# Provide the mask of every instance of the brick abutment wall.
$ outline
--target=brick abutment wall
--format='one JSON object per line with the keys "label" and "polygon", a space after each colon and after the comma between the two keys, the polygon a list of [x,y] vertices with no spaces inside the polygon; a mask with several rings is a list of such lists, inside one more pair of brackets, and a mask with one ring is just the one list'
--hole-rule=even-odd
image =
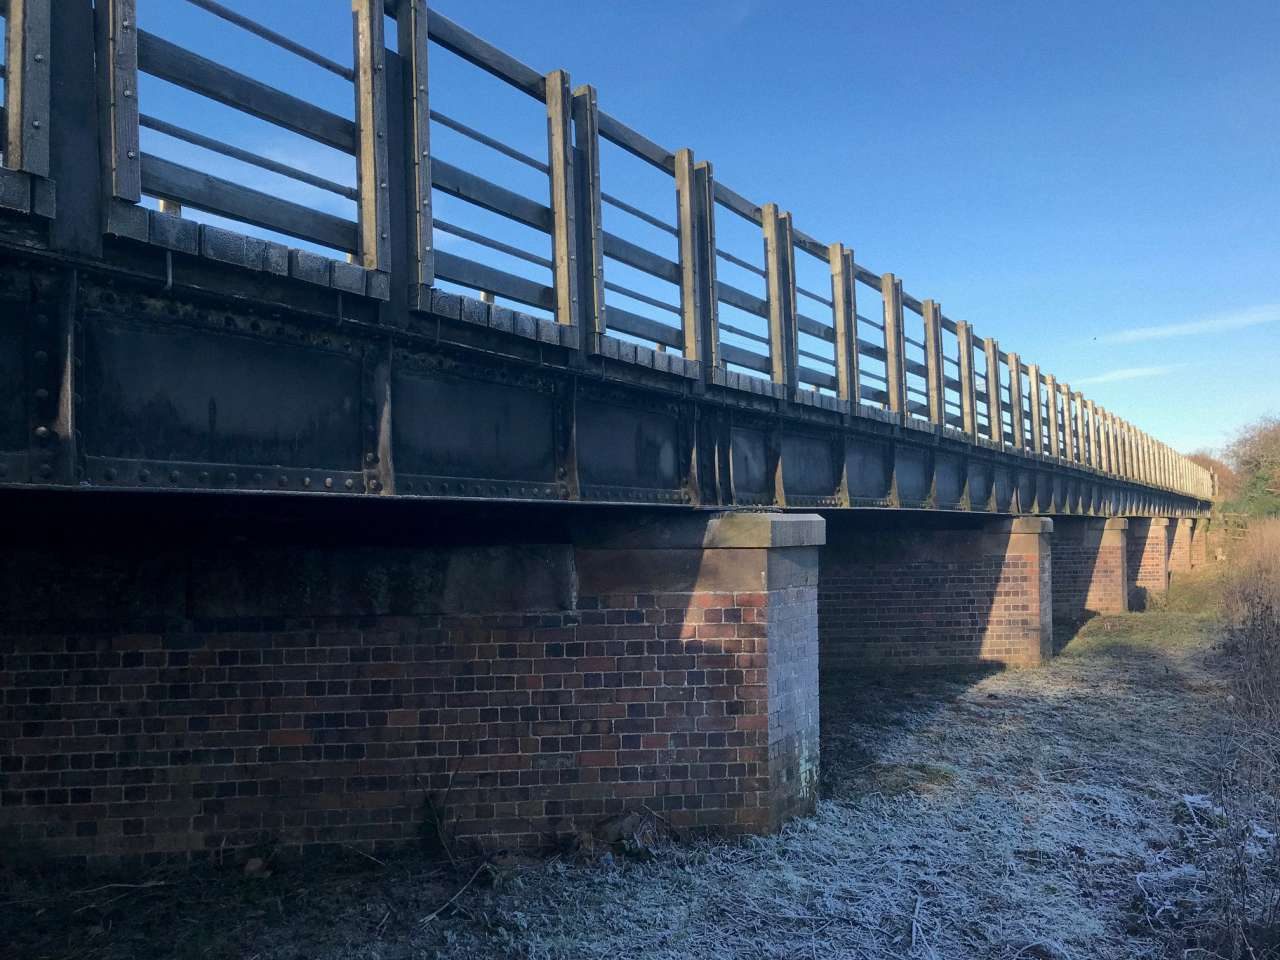
{"label": "brick abutment wall", "polygon": [[1050,542],[1052,522],[1043,518],[991,519],[960,517],[851,517],[831,518],[820,569],[819,622],[823,669],[861,668],[887,670],[994,663],[1010,665],[1040,664],[1052,654],[1052,566]]}
{"label": "brick abutment wall", "polygon": [[6,553],[0,581],[7,604],[0,625],[0,842],[88,862],[143,861],[270,846],[294,850],[342,842],[372,849],[421,839],[431,799],[455,837],[489,845],[541,846],[613,815],[650,806],[681,828],[729,835],[769,831],[815,802],[818,759],[816,588],[821,518],[757,514],[600,526],[563,543],[421,548],[204,547],[161,553],[18,549]]}

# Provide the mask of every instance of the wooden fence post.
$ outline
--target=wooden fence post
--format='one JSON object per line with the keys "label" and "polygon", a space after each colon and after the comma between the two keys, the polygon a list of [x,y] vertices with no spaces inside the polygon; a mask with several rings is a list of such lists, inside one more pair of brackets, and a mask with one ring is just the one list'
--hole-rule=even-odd
{"label": "wooden fence post", "polygon": [[607,330],[607,314],[605,302],[603,257],[603,227],[600,170],[599,115],[597,93],[594,87],[585,84],[574,91],[572,109],[574,122],[576,174],[579,281],[579,317],[581,324],[580,346],[587,354],[597,354],[601,348],[601,338]]}
{"label": "wooden fence post", "polygon": [[5,94],[7,135],[4,162],[5,167],[48,178],[50,167],[50,93],[51,0],[8,0],[5,60]]}
{"label": "wooden fence post", "polygon": [[1102,460],[1102,471],[1109,475],[1113,474],[1113,463],[1111,455],[1109,414],[1103,407],[1097,406],[1097,413],[1099,420],[1099,427],[1100,449]]}
{"label": "wooden fence post", "polygon": [[959,348],[959,372],[961,413],[964,432],[976,442],[978,435],[978,426],[976,412],[977,396],[973,338],[971,325],[965,321],[957,321],[957,337]]}
{"label": "wooden fence post", "polygon": [[788,397],[793,395],[796,385],[797,365],[796,342],[796,297],[794,273],[794,244],[790,215],[779,211],[777,205],[770,203],[762,208],[768,295],[771,374],[774,383],[782,385]]}
{"label": "wooden fence post", "polygon": [[105,118],[105,135],[104,165],[112,196],[130,203],[141,200],[141,175],[137,89],[138,69],[135,0],[102,0],[95,5],[101,54],[99,61],[99,102]]}
{"label": "wooden fence post", "polygon": [[860,383],[854,254],[840,242],[829,245],[828,256],[831,274],[834,331],[835,335],[834,355],[838,397],[852,404],[855,414],[860,396]]}
{"label": "wooden fence post", "polygon": [[1010,375],[1010,398],[1012,443],[1020,452],[1026,449],[1026,437],[1024,419],[1021,365],[1019,355],[1014,352],[1008,352],[1007,359]]}
{"label": "wooden fence post", "polygon": [[1123,420],[1123,446],[1125,462],[1126,477],[1130,480],[1137,480],[1138,477],[1133,427],[1127,420]]}
{"label": "wooden fence post", "polygon": [[556,323],[566,326],[577,326],[579,321],[578,273],[573,144],[570,134],[572,111],[572,102],[568,72],[556,69],[546,75],[546,100],[548,123],[548,150],[552,229],[553,267]]}
{"label": "wooden fence post", "polygon": [[946,421],[945,404],[945,383],[943,366],[941,317],[942,313],[940,306],[935,300],[924,300],[922,307],[925,333],[926,387],[930,421],[935,425],[944,426]]}
{"label": "wooden fence post", "polygon": [[1001,362],[998,342],[994,338],[988,337],[983,339],[986,362],[987,405],[989,420],[989,440],[998,445],[1003,445],[1005,439],[1003,425],[1003,417],[1001,393]]}
{"label": "wooden fence post", "polygon": [[718,313],[715,279],[714,222],[712,172],[709,164],[694,162],[692,150],[680,149],[675,155],[675,175],[677,194],[679,250],[681,274],[681,307],[685,358],[701,363],[704,379],[708,379],[719,362]]}
{"label": "wooden fence post", "polygon": [[1075,392],[1073,396],[1074,408],[1074,431],[1077,447],[1076,462],[1086,466],[1088,460],[1088,452],[1086,448],[1087,436],[1084,419],[1084,398],[1080,392]]}
{"label": "wooden fence post", "polygon": [[903,328],[902,283],[891,273],[882,274],[881,287],[884,309],[884,325],[886,362],[886,389],[888,397],[888,409],[905,417],[907,413]]}
{"label": "wooden fence post", "polygon": [[1031,413],[1032,447],[1037,455],[1044,455],[1044,422],[1042,408],[1041,375],[1037,364],[1031,364],[1028,368],[1029,394]]}
{"label": "wooden fence post", "polygon": [[1073,401],[1073,394],[1068,384],[1064,383],[1060,385],[1063,396],[1063,408],[1062,417],[1064,458],[1074,462],[1076,458],[1076,450],[1074,424]]}
{"label": "wooden fence post", "polygon": [[1055,375],[1047,374],[1045,378],[1045,388],[1048,420],[1049,454],[1055,458],[1062,458],[1062,449],[1058,403],[1058,386]]}
{"label": "wooden fence post", "polygon": [[396,13],[397,50],[405,66],[406,107],[404,114],[408,128],[404,133],[404,147],[409,156],[409,236],[413,246],[409,254],[411,273],[409,280],[411,306],[427,306],[421,302],[421,289],[435,285],[434,268],[428,69],[429,46],[428,37],[428,13],[426,0],[401,0]]}
{"label": "wooden fence post", "polygon": [[382,0],[353,0],[355,83],[355,110],[357,133],[357,164],[359,243],[357,259],[368,270],[389,270],[390,256],[386,83],[384,26],[385,15]]}

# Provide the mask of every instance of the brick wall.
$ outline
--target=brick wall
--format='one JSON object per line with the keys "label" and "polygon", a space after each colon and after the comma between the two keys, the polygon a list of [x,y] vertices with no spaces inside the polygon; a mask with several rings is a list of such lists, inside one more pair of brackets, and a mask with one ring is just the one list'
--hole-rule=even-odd
{"label": "brick wall", "polygon": [[1062,623],[1076,623],[1093,614],[1125,612],[1128,608],[1128,586],[1126,576],[1126,534],[1128,521],[1123,518],[1110,519],[1061,517],[1055,519],[1052,543],[1052,592],[1055,621]]}
{"label": "brick wall", "polygon": [[831,519],[827,545],[822,552],[819,595],[819,632],[823,669],[866,668],[893,670],[929,666],[960,666],[988,662],[1023,665],[1039,663],[1051,655],[1052,609],[1052,569],[1048,541],[1051,522],[1037,518],[1008,520],[956,517],[873,518],[856,516]]}
{"label": "brick wall", "polygon": [[1141,611],[1147,607],[1150,599],[1164,595],[1168,588],[1170,533],[1169,520],[1164,518],[1129,518],[1127,556],[1126,560],[1130,609]]}
{"label": "brick wall", "polygon": [[[430,549],[256,548],[92,555],[79,552],[10,551],[0,569],[0,597],[31,596],[0,616],[0,843],[36,846],[51,855],[97,861],[207,856],[216,851],[277,844],[289,849],[344,842],[372,849],[419,839],[431,798],[458,837],[493,845],[539,845],[645,804],[682,827],[729,834],[764,831],[810,806],[817,760],[816,547],[614,551],[608,593],[582,569],[611,551],[536,544]],[[622,582],[640,570],[650,590]],[[59,587],[39,590],[50,575]]]}
{"label": "brick wall", "polygon": [[1192,518],[1174,518],[1169,520],[1169,557],[1168,564],[1170,573],[1183,573],[1190,572],[1195,564],[1193,557],[1193,540],[1196,520]]}
{"label": "brick wall", "polygon": [[1209,561],[1208,543],[1210,538],[1209,533],[1210,520],[1206,517],[1196,518],[1193,526],[1191,548],[1191,564],[1193,569],[1205,566]]}

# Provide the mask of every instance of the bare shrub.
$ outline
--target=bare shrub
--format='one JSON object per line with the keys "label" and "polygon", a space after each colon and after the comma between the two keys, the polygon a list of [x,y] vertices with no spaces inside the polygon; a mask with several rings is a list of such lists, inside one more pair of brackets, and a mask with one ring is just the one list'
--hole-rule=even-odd
{"label": "bare shrub", "polygon": [[1202,807],[1200,818],[1205,828],[1199,850],[1208,894],[1199,920],[1189,939],[1198,955],[1239,960],[1280,956],[1280,752],[1280,519],[1253,524],[1244,548],[1225,581],[1223,604],[1226,651],[1231,667],[1231,733],[1224,749],[1217,796]]}
{"label": "bare shrub", "polygon": [[1238,663],[1234,679],[1237,709],[1249,719],[1280,727],[1280,519],[1252,523],[1244,548],[1227,579],[1223,603],[1229,649]]}

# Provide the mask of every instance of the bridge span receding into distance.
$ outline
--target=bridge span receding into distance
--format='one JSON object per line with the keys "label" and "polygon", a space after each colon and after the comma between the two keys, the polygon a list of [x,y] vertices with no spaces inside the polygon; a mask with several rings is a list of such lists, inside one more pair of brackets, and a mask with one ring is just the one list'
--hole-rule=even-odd
{"label": "bridge span receding into distance", "polygon": [[[687,830],[769,831],[816,797],[819,671],[1042,663],[1054,654],[1054,626],[1141,605],[1203,559],[1213,478],[1206,470],[999,343],[859,263],[840,238],[815,239],[778,202],[754,203],[728,187],[689,149],[669,150],[599,108],[595,89],[530,67],[414,0],[333,2],[333,30],[350,32],[351,57],[339,60],[213,0],[136,10],[134,0],[7,0],[0,193],[0,498],[7,518],[0,572],[0,835],[62,857],[155,858],[261,845],[397,844],[418,836],[431,797],[461,835],[529,845],[645,804]],[[431,84],[439,65],[513,92],[547,134],[535,151],[473,121],[485,101]],[[259,51],[232,65],[177,39],[187,8]],[[280,88],[309,69],[340,87],[343,109]],[[321,146],[343,162],[283,160],[264,132]],[[654,189],[628,194],[642,178],[608,175],[622,160],[640,164]]]}

